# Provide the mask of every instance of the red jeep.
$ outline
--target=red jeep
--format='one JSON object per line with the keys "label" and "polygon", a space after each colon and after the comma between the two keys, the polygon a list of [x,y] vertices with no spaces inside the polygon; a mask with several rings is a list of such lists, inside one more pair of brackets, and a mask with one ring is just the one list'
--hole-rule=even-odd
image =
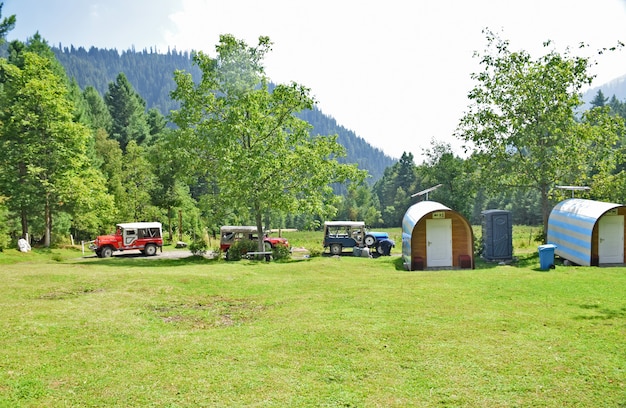
{"label": "red jeep", "polygon": [[125,223],[117,224],[116,234],[99,236],[90,244],[90,249],[94,250],[98,257],[107,258],[112,256],[113,251],[136,250],[140,250],[144,255],[151,256],[156,255],[158,247],[162,250],[163,243],[161,222],[137,222],[135,223]]}
{"label": "red jeep", "polygon": [[[257,241],[257,227],[253,226],[222,226],[220,229],[221,240],[220,238],[220,250],[223,252],[227,252],[230,247],[234,242],[242,240],[248,240]],[[280,237],[270,237],[267,235],[264,236],[264,250],[270,253],[275,246],[284,246],[289,247],[289,243],[287,239]]]}

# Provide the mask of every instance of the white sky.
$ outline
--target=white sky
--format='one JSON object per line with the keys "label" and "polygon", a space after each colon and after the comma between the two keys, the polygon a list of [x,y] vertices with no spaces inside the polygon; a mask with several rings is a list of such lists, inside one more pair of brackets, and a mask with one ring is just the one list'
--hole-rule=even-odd
{"label": "white sky", "polygon": [[[168,47],[180,50],[202,50],[213,55],[220,34],[229,33],[253,46],[261,35],[269,36],[275,45],[265,61],[267,73],[274,82],[283,83],[293,80],[310,88],[321,110],[391,157],[399,158],[403,152],[412,152],[419,164],[423,149],[429,148],[431,140],[449,143],[456,149],[461,144],[451,136],[468,105],[467,94],[473,85],[469,75],[481,68],[472,56],[474,51],[483,51],[487,43],[481,29],[488,27],[510,41],[512,49],[525,49],[536,58],[544,53],[542,42],[551,39],[560,50],[570,46],[576,53],[579,42],[588,43],[593,50],[626,41],[626,0],[535,0],[517,1],[495,0],[320,0],[314,1],[254,0],[1,0],[4,4],[2,16],[16,15],[17,25],[7,38],[24,41],[38,31],[51,45],[76,46],[140,50],[152,47],[163,53]],[[592,72],[598,74],[594,87],[626,74],[626,50],[595,58],[598,63]]]}

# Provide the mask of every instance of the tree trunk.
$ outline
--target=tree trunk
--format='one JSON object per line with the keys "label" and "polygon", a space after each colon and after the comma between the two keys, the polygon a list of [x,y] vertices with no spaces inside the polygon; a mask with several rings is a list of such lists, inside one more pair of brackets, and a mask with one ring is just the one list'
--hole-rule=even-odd
{"label": "tree trunk", "polygon": [[49,201],[49,196],[46,197],[44,216],[45,216],[45,224],[44,243],[44,247],[49,248],[51,243],[52,218],[51,213]]}
{"label": "tree trunk", "polygon": [[[20,210],[22,233],[22,238],[26,239],[30,245],[29,232],[29,226],[28,222],[27,211],[23,202],[20,206]],[[21,162],[18,163],[19,175],[19,183],[23,183],[27,176],[27,171],[25,163]]]}
{"label": "tree trunk", "polygon": [[172,211],[171,207],[168,207],[168,223],[169,241],[172,242],[173,240],[172,221],[171,211]]}
{"label": "tree trunk", "polygon": [[183,232],[182,221],[182,210],[179,210],[179,241],[182,241],[183,239],[183,235],[182,237]]}
{"label": "tree trunk", "polygon": [[548,195],[548,191],[549,185],[541,185],[541,198],[542,212],[543,226],[542,239],[542,243],[546,243],[547,236],[548,222],[550,210]]}
{"label": "tree trunk", "polygon": [[262,215],[258,203],[255,203],[254,206],[255,220],[257,229],[258,241],[258,251],[263,253],[264,249],[264,232],[262,220]]}
{"label": "tree trunk", "polygon": [[[22,238],[27,239],[29,232],[29,226],[28,221],[27,214],[26,210],[22,207],[20,212],[21,220],[22,234]],[[28,239],[29,243],[30,245],[30,239],[29,241]]]}

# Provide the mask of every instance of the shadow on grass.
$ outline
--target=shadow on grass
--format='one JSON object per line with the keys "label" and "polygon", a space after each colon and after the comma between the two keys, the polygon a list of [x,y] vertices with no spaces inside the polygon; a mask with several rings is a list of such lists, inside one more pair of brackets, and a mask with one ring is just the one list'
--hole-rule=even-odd
{"label": "shadow on grass", "polygon": [[[526,268],[542,272],[546,272],[538,267],[531,268],[538,263],[538,253],[532,253],[530,254],[525,254],[517,257],[511,262],[506,264],[516,268]],[[482,269],[480,270],[491,269],[501,266],[500,262],[492,261],[487,261],[479,257],[475,257],[475,270]],[[402,255],[393,261],[396,270],[401,271],[406,271]],[[471,269],[467,270],[471,272]]]}
{"label": "shadow on grass", "polygon": [[157,268],[166,267],[173,267],[186,265],[213,264],[223,260],[209,259],[201,256],[191,255],[184,257],[173,258],[157,257],[146,257],[142,255],[130,254],[123,254],[104,259],[100,259],[95,256],[82,258],[84,259],[76,263],[81,264],[96,264],[99,266],[106,266],[117,267],[121,266],[130,267],[152,267]]}
{"label": "shadow on grass", "polygon": [[619,309],[614,309],[602,308],[598,305],[581,304],[583,305],[577,305],[584,310],[588,310],[594,314],[575,316],[573,320],[603,320],[618,319],[622,319],[626,318],[626,306]]}
{"label": "shadow on grass", "polygon": [[[86,265],[95,264],[105,266],[118,267],[122,266],[143,268],[148,267],[158,268],[167,267],[174,267],[186,265],[210,265],[218,263],[226,263],[239,264],[245,261],[245,265],[254,265],[258,263],[267,263],[266,259],[247,259],[239,261],[227,261],[223,259],[214,259],[196,255],[179,256],[175,257],[159,256],[147,257],[139,253],[124,253],[122,254],[116,254],[110,258],[99,259],[96,255],[83,257],[75,263]],[[294,259],[272,260],[273,263],[283,263],[287,264],[291,263],[308,262],[309,258],[298,258]]]}
{"label": "shadow on grass", "polygon": [[402,256],[399,256],[392,261],[392,263],[397,271],[407,271],[407,270],[404,265],[404,261]]}

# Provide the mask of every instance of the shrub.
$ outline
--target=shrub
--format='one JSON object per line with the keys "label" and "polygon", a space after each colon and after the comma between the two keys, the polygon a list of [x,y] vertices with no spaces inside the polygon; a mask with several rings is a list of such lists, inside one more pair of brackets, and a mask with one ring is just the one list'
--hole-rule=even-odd
{"label": "shrub", "polygon": [[323,251],[323,250],[320,249],[316,247],[317,248],[312,249],[309,249],[309,255],[312,259],[314,257],[318,257],[322,255]]}
{"label": "shrub", "polygon": [[189,250],[194,254],[192,255],[200,256],[204,256],[207,250],[208,246],[207,242],[203,239],[198,239],[194,241],[189,245]]}
{"label": "shrub", "polygon": [[0,252],[4,251],[4,249],[7,249],[11,247],[12,243],[10,236],[7,234],[0,232]]}
{"label": "shrub", "polygon": [[290,258],[291,256],[291,252],[289,248],[285,246],[281,245],[276,245],[272,250],[272,256],[274,260],[285,260]]}
{"label": "shrub", "polygon": [[247,240],[242,240],[234,243],[230,247],[227,252],[226,259],[230,261],[237,261],[241,260],[243,254],[249,252],[253,252],[257,250],[257,245],[258,245],[257,241]]}
{"label": "shrub", "polygon": [[219,261],[223,259],[222,254],[222,252],[220,246],[217,246],[213,248],[212,252],[213,256],[212,259]]}

